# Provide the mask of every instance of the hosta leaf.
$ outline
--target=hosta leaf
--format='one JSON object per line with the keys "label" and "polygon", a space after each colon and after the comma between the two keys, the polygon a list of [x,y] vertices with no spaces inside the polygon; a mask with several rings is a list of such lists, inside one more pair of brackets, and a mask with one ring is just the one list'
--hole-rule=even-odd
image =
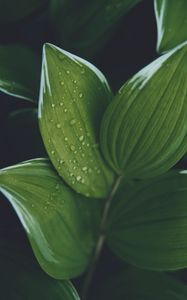
{"label": "hosta leaf", "polygon": [[53,170],[47,160],[41,159],[35,159],[2,170],[0,174],[0,185],[2,193],[6,196],[14,208],[28,236],[35,254],[41,266],[47,273],[56,278],[65,279],[77,276],[84,271],[88,263],[94,247],[97,236],[97,228],[99,221],[101,206],[101,201],[97,200],[89,201],[70,190]]}
{"label": "hosta leaf", "polygon": [[150,177],[163,173],[173,166],[187,151],[187,48],[187,44],[185,43],[169,52],[153,62],[139,72],[122,87],[111,104],[109,106],[104,115],[101,128],[101,146],[106,159],[116,172],[125,175],[125,177],[139,177],[143,178]]}
{"label": "hosta leaf", "polygon": [[8,244],[1,240],[0,245],[0,262],[1,268],[0,272],[1,288],[1,298],[8,300],[31,300],[35,299],[56,300],[78,300],[80,299],[78,295],[73,287],[70,282],[66,281],[58,281],[48,276],[41,270],[32,257],[28,256],[22,248],[17,246]]}
{"label": "hosta leaf", "polygon": [[0,49],[0,91],[4,92],[11,95],[31,101],[36,101],[38,97],[39,86],[40,70],[40,62],[38,56],[30,49],[20,45],[9,45],[3,46],[1,44]]}
{"label": "hosta leaf", "polygon": [[145,182],[136,183],[132,187],[126,188],[122,188],[116,197],[110,213],[108,229],[108,242],[113,251],[123,259],[132,264],[143,268],[155,270],[173,270],[187,267],[187,176],[187,171],[172,171],[172,172]]}
{"label": "hosta leaf", "polygon": [[51,160],[58,172],[70,186],[78,192],[88,196],[98,197],[101,198],[106,196],[110,189],[113,179],[113,175],[104,162],[98,148],[98,134],[101,117],[111,97],[111,92],[103,75],[93,66],[87,62],[52,45],[48,44],[44,46],[42,76],[39,109],[39,119],[41,132],[43,140]]}
{"label": "hosta leaf", "polygon": [[187,40],[187,1],[185,0],[175,1],[177,0],[154,0],[154,4],[156,17],[157,27],[157,49],[159,53],[161,53],[171,49],[175,47],[183,42]]}
{"label": "hosta leaf", "polygon": [[141,0],[109,0],[107,1],[103,0],[97,1],[93,0],[89,1],[85,0],[86,1],[73,1],[67,0],[65,1],[53,0],[51,6],[51,14],[52,18],[63,44],[65,43],[70,49],[85,56],[89,56],[97,52],[110,37],[118,22],[121,18],[126,13]]}
{"label": "hosta leaf", "polygon": [[107,282],[106,283],[103,288],[102,291],[97,299],[100,300],[106,299],[109,300],[119,299],[138,300],[185,300],[187,296],[187,286],[184,284],[163,273],[159,272],[154,272],[148,271],[132,268],[128,268],[127,270],[123,271],[112,279]]}
{"label": "hosta leaf", "polygon": [[3,23],[14,22],[25,17],[26,17],[36,11],[41,9],[47,2],[47,0],[31,0],[27,1],[23,0],[13,0],[15,1],[7,0],[1,0],[0,3],[0,23]]}

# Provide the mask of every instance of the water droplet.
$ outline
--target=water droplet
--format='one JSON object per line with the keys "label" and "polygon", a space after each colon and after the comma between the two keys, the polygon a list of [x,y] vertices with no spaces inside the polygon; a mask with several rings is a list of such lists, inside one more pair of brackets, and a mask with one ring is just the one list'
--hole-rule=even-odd
{"label": "water droplet", "polygon": [[85,181],[85,179],[83,177],[81,181],[83,184]]}
{"label": "water droplet", "polygon": [[63,139],[66,141],[68,141],[68,138],[66,137]]}
{"label": "water droplet", "polygon": [[62,75],[62,72],[59,72],[59,75]]}
{"label": "water droplet", "polygon": [[85,74],[85,69],[83,68],[82,67],[81,74]]}
{"label": "water droplet", "polygon": [[56,126],[59,130],[61,128],[61,124],[59,123],[57,123]]}
{"label": "water droplet", "polygon": [[52,149],[51,154],[54,155],[55,153],[54,149],[53,151]]}
{"label": "water droplet", "polygon": [[74,158],[73,163],[76,163],[76,160]]}
{"label": "water droplet", "polygon": [[61,160],[59,162],[61,165],[65,163],[63,162],[65,161]]}
{"label": "water droplet", "polygon": [[65,71],[67,72],[65,73],[70,74],[70,71],[68,70]]}
{"label": "water droplet", "polygon": [[75,166],[74,165],[73,170],[76,170],[78,168]]}
{"label": "water droplet", "polygon": [[73,186],[75,184],[75,180],[73,180],[72,183]]}
{"label": "water droplet", "polygon": [[60,83],[63,87],[64,85],[64,81],[61,81]]}
{"label": "water droplet", "polygon": [[83,157],[85,157],[85,154],[83,153],[80,155]]}
{"label": "water droplet", "polygon": [[59,190],[59,184],[56,184],[56,185],[55,189],[58,190]]}
{"label": "water droplet", "polygon": [[65,104],[62,102],[60,102],[60,106],[63,106]]}
{"label": "water droplet", "polygon": [[53,109],[55,106],[55,104],[53,102],[51,106]]}
{"label": "water droplet", "polygon": [[90,167],[88,170],[89,173],[92,173],[92,169]]}
{"label": "water droplet", "polygon": [[70,173],[70,177],[73,177],[73,173]]}
{"label": "water droplet", "polygon": [[79,137],[79,140],[82,141],[84,140],[84,136],[83,135]]}
{"label": "water droplet", "polygon": [[88,147],[91,145],[88,143],[87,146]]}
{"label": "water droplet", "polygon": [[86,166],[81,169],[85,172],[86,170],[87,172],[87,167]]}
{"label": "water droplet", "polygon": [[74,125],[76,122],[75,118],[74,120],[73,118],[70,122],[70,125]]}
{"label": "water droplet", "polygon": [[65,113],[68,111],[66,107],[64,110]]}
{"label": "water droplet", "polygon": [[74,145],[71,145],[70,148],[73,152],[75,149],[76,149]]}
{"label": "water droplet", "polygon": [[77,181],[81,181],[82,177],[79,175],[76,177]]}
{"label": "water droplet", "polygon": [[81,92],[79,95],[79,98],[82,98],[83,96],[83,94]]}
{"label": "water droplet", "polygon": [[76,84],[78,82],[75,80],[73,80],[73,83]]}

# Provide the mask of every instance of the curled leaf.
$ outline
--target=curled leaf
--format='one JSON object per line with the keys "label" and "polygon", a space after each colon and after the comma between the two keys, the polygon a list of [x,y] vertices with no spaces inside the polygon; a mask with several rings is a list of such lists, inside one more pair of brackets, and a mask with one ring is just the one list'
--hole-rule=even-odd
{"label": "curled leaf", "polygon": [[103,154],[110,165],[118,174],[122,174],[126,177],[146,178],[161,174],[165,172],[175,164],[184,155],[187,150],[187,48],[187,44],[185,43],[159,58],[147,66],[139,72],[123,86],[105,112],[101,128],[101,145]]}

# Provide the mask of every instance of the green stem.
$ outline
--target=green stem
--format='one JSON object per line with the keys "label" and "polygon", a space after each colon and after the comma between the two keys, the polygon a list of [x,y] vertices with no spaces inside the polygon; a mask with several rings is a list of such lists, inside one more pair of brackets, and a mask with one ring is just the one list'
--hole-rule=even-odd
{"label": "green stem", "polygon": [[111,204],[114,196],[118,188],[122,178],[120,175],[116,180],[110,193],[105,203],[105,204],[100,225],[100,232],[96,245],[92,260],[86,276],[85,279],[82,292],[82,296],[81,298],[82,300],[86,300],[88,293],[92,280],[95,270],[96,266],[105,242],[106,236],[105,232],[107,219]]}

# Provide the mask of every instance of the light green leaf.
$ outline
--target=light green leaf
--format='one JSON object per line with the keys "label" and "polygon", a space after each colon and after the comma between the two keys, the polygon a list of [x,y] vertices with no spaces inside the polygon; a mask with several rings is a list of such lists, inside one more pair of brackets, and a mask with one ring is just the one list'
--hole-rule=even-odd
{"label": "light green leaf", "polygon": [[86,268],[95,245],[102,203],[101,200],[95,200],[89,201],[70,190],[54,171],[48,161],[43,159],[36,159],[1,170],[0,175],[0,185],[2,193],[6,196],[14,208],[27,234],[37,259],[44,270],[53,277],[60,279],[68,279],[76,276],[82,273]]}
{"label": "light green leaf", "polygon": [[105,157],[108,162],[118,174],[123,174],[127,177],[140,178],[152,177],[164,173],[170,168],[184,155],[187,150],[187,47],[187,43],[183,44],[154,61],[139,72],[122,87],[111,104],[109,106],[104,115],[101,128],[101,146]]}
{"label": "light green leaf", "polygon": [[63,1],[57,0],[51,0],[51,16],[63,45],[65,44],[71,50],[87,57],[92,55],[102,47],[110,37],[123,15],[124,15],[141,0],[109,0],[107,1],[103,0],[97,1],[93,0],[87,1],[73,1],[67,0]]}
{"label": "light green leaf", "polygon": [[117,195],[110,212],[108,230],[108,242],[111,248],[120,257],[133,265],[147,269],[158,270],[174,270],[187,267],[187,176],[187,171],[174,171],[160,177],[143,182],[137,183],[132,186],[122,188]]}
{"label": "light green leaf", "polygon": [[102,299],[113,300],[115,299],[120,300],[124,299],[133,300],[186,300],[187,296],[187,286],[181,282],[163,273],[159,272],[151,272],[133,268],[129,268],[126,270],[121,272],[111,279],[106,282],[97,300],[104,300]]}
{"label": "light green leaf", "polygon": [[16,245],[5,242],[1,240],[0,245],[0,262],[1,268],[0,272],[1,288],[1,299],[12,300],[32,300],[36,299],[47,300],[78,300],[80,299],[78,295],[73,287],[70,282],[66,281],[58,281],[50,277],[43,273],[32,257],[22,248]]}
{"label": "light green leaf", "polygon": [[177,0],[154,0],[155,13],[156,17],[157,27],[157,51],[160,53],[167,51],[175,47],[183,42],[187,40],[187,1],[185,0],[175,1]]}
{"label": "light green leaf", "polygon": [[4,92],[13,96],[31,101],[36,101],[38,98],[39,85],[40,71],[40,61],[37,55],[30,49],[20,45],[1,45],[0,48],[0,91]]}
{"label": "light green leaf", "polygon": [[58,172],[71,187],[78,192],[90,197],[101,198],[107,195],[111,187],[113,180],[113,174],[105,164],[98,148],[98,134],[102,115],[112,96],[110,89],[103,75],[92,65],[80,58],[75,56],[52,45],[46,44],[44,48],[39,110],[39,120],[42,137],[50,158]]}
{"label": "light green leaf", "polygon": [[27,16],[38,10],[41,10],[42,6],[44,6],[47,2],[47,0],[31,0],[27,1],[23,0],[13,0],[15,1],[7,0],[0,0],[0,23],[3,23],[14,22]]}

